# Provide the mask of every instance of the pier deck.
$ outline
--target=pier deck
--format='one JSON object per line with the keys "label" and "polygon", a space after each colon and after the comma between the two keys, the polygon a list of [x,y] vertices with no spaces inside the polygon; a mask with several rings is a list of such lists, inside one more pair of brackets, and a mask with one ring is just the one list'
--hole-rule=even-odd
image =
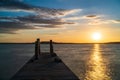
{"label": "pier deck", "polygon": [[12,80],[79,80],[75,74],[61,61],[62,62],[56,62],[55,59],[56,58],[60,59],[59,58],[58,56],[52,57],[51,57],[50,53],[42,53],[39,57],[39,59],[38,60],[34,60],[34,57],[27,62],[11,79]]}

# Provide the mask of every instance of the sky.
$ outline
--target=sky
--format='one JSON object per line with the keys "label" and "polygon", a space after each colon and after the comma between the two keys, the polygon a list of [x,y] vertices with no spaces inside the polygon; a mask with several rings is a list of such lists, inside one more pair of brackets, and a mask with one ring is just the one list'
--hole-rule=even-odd
{"label": "sky", "polygon": [[[120,0],[0,0],[0,42],[26,42],[33,42],[37,39],[35,38],[40,38],[42,42],[43,41],[48,41],[51,39],[56,42],[65,42],[70,43],[68,42],[77,43],[82,43],[101,42],[119,42],[120,40]],[[92,39],[92,35],[96,32],[101,34],[101,39],[97,41]]]}

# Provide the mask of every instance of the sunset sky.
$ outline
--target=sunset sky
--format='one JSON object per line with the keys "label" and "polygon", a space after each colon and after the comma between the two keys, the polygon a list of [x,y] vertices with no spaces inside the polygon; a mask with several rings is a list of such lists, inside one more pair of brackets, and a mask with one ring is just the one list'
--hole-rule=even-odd
{"label": "sunset sky", "polygon": [[[47,41],[51,39],[57,42],[65,42],[82,43],[101,42],[116,42],[120,41],[120,0],[0,0],[0,42],[33,42],[37,39],[35,38],[39,38],[43,41]],[[98,41],[94,40],[92,36],[95,32],[100,33],[101,37]]]}

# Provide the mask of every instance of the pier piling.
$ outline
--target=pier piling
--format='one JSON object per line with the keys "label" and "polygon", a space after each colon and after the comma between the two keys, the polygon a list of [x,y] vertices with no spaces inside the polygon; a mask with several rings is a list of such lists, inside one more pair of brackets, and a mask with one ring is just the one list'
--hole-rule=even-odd
{"label": "pier piling", "polygon": [[56,54],[54,52],[53,43],[51,39],[50,41],[50,53],[52,57],[56,56]]}
{"label": "pier piling", "polygon": [[40,51],[40,39],[38,38],[35,42],[35,59],[39,59],[38,58],[41,52]]}
{"label": "pier piling", "polygon": [[52,40],[50,40],[50,54],[54,53],[53,48]]}

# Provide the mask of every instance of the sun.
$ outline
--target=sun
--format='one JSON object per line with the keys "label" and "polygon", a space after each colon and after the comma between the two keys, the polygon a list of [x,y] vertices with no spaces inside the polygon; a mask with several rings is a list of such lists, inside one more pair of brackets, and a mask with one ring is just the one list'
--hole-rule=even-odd
{"label": "sun", "polygon": [[101,33],[99,32],[94,32],[92,35],[92,39],[97,41],[101,39]]}

